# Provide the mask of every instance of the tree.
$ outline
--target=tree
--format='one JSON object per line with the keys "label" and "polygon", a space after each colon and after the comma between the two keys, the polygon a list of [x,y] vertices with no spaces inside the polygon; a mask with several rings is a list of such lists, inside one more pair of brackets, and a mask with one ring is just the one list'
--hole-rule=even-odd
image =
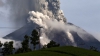
{"label": "tree", "polygon": [[20,53],[32,51],[31,50],[29,47],[29,36],[25,35],[24,38],[23,42],[20,44],[22,44],[22,48],[19,48],[16,52],[16,53]]}
{"label": "tree", "polygon": [[42,49],[46,49],[47,47],[47,45],[43,45]]}
{"label": "tree", "polygon": [[0,40],[0,48],[1,48],[3,44],[2,44]]}
{"label": "tree", "polygon": [[56,44],[56,41],[55,43],[52,39],[50,42],[50,43],[47,44],[47,48],[56,47],[60,46],[60,44]]}
{"label": "tree", "polygon": [[35,50],[36,49],[36,45],[39,44],[39,32],[37,30],[33,30],[30,38],[31,42],[32,45],[33,43],[33,49]]}
{"label": "tree", "polygon": [[4,55],[8,55],[13,54],[13,50],[15,49],[13,46],[13,41],[9,41],[11,42],[5,42],[3,46],[4,46],[2,49],[3,56]]}
{"label": "tree", "polygon": [[16,52],[15,53],[15,54],[22,53],[23,53],[23,48],[18,48]]}
{"label": "tree", "polygon": [[0,53],[2,53],[1,50],[1,48],[3,45],[0,40]]}
{"label": "tree", "polygon": [[23,42],[20,44],[22,44],[23,52],[27,52],[30,51],[29,44],[29,36],[25,35],[24,38]]}
{"label": "tree", "polygon": [[90,50],[92,50],[98,52],[97,48],[93,46],[90,46]]}

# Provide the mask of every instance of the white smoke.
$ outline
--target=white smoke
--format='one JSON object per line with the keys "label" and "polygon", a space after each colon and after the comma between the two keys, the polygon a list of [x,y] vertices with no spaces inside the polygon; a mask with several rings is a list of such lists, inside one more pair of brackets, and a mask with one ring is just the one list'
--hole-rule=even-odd
{"label": "white smoke", "polygon": [[89,38],[85,37],[86,34],[90,34],[88,33],[84,30],[78,27],[79,26],[72,25],[68,25],[67,23],[67,29],[69,29],[71,31],[77,32],[77,33],[80,37],[81,38],[86,41],[91,40]]}
{"label": "white smoke", "polygon": [[[41,11],[30,11],[29,14],[30,15],[30,19],[28,19],[33,21],[33,23],[35,23],[45,28],[45,29],[48,28],[48,26],[46,25],[51,24],[52,25],[52,27],[57,27],[58,29],[59,27],[57,27],[58,26],[57,24],[61,24],[62,26],[64,26],[64,23],[67,23],[67,22],[65,22],[66,20],[63,13],[62,10],[60,10],[60,3],[59,0],[42,0],[41,1],[39,0],[39,3],[41,6],[40,6],[40,9]],[[53,22],[55,22],[55,24],[52,24]],[[51,26],[49,25],[49,27]],[[55,25],[53,26],[53,25]],[[57,26],[56,25],[57,25]],[[62,27],[63,28],[63,27]]]}
{"label": "white smoke", "polygon": [[[62,31],[66,33],[68,37],[65,38],[67,38],[72,42],[74,46],[78,46],[76,44],[73,36],[70,32],[70,31],[74,31],[75,32],[79,35],[82,40],[87,41],[92,40],[88,37],[85,36],[90,34],[88,33],[84,30],[74,25],[70,25],[65,23],[63,20],[59,20],[58,22],[58,20],[54,18],[49,16],[50,15],[46,15],[42,13],[37,11],[38,12],[32,11],[30,11],[29,14],[30,16],[28,20],[29,22],[33,21],[32,22],[37,24],[42,27],[43,27],[42,34],[41,35],[42,39],[41,40],[41,44],[43,44],[43,45],[48,43],[51,39],[49,39],[49,38],[46,34],[46,33],[50,33],[49,34],[53,32],[49,32],[56,29],[56,31]],[[52,36],[51,35],[51,37],[52,37]]]}
{"label": "white smoke", "polygon": [[[31,11],[29,12],[30,16],[28,20],[29,22],[33,21],[32,22],[37,24],[42,27],[43,27],[42,34],[41,35],[42,39],[41,40],[41,44],[43,44],[43,45],[48,43],[48,42],[51,40],[47,38],[49,37],[46,36],[47,31],[45,30],[49,30],[49,32],[51,33],[53,32],[50,32],[51,31],[55,29],[58,31],[62,31],[66,33],[67,35],[68,33],[68,36],[70,40],[70,41],[74,43],[74,41],[73,37],[69,31],[68,27],[64,21],[63,20],[59,20],[59,21],[56,19],[49,17],[51,16],[45,15],[43,13],[32,11]],[[76,44],[73,45],[76,46]],[[67,37],[66,36],[66,38],[67,38]]]}
{"label": "white smoke", "polygon": [[1,43],[5,44],[3,43],[7,42],[12,41],[15,43],[13,44],[14,48],[18,48],[22,46],[21,45],[20,43],[22,42],[18,41],[17,41],[9,39],[0,38]]}
{"label": "white smoke", "polygon": [[[57,31],[61,31],[59,32],[64,31],[62,32],[66,33],[67,36],[66,36],[62,39],[66,38],[64,39],[68,38],[72,43],[72,45],[76,46],[74,38],[70,32],[70,31],[74,31],[79,33],[78,34],[83,40],[87,41],[90,39],[85,37],[84,38],[84,34],[87,34],[84,30],[80,29],[77,27],[69,25],[67,23],[65,20],[64,14],[63,13],[61,9],[60,11],[59,5],[59,1],[58,0],[52,1],[54,0],[46,0],[48,1],[43,0],[39,3],[42,5],[45,5],[43,6],[45,7],[41,6],[41,9],[42,7],[41,11],[30,11],[29,13],[30,17],[28,19],[29,22],[33,21],[32,22],[37,24],[42,27],[43,27],[42,34],[41,35],[42,39],[41,40],[41,44],[45,44],[44,43],[46,44],[51,40],[53,39],[49,39],[48,35],[47,37],[47,32],[48,34],[53,33],[50,31],[56,30]],[[52,8],[48,6],[53,6],[53,8],[51,9]],[[51,38],[54,38],[52,34]],[[53,9],[53,11],[51,10]]]}
{"label": "white smoke", "polygon": [[[54,30],[55,29],[59,31],[60,30],[61,31],[65,31],[67,34],[67,30],[65,25],[66,21],[66,20],[62,11],[61,9],[60,11],[60,4],[59,0],[39,0],[40,7],[40,11],[30,11],[29,13],[30,17],[29,17],[28,21],[32,21],[32,22],[37,24],[42,27],[43,27],[42,33],[41,36],[42,37],[41,41],[42,45],[44,43],[46,44],[51,40],[47,37],[46,33],[46,29],[48,31]],[[59,26],[60,24],[60,28]]]}

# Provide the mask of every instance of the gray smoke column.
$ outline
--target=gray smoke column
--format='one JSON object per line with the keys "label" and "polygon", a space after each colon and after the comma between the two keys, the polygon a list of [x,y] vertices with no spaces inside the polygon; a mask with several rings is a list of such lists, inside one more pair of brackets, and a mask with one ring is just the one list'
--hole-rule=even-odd
{"label": "gray smoke column", "polygon": [[15,27],[16,25],[19,26],[17,25],[21,26],[25,25],[27,23],[28,13],[30,11],[40,11],[40,9],[39,0],[7,0],[7,2],[10,7],[10,20],[14,23]]}

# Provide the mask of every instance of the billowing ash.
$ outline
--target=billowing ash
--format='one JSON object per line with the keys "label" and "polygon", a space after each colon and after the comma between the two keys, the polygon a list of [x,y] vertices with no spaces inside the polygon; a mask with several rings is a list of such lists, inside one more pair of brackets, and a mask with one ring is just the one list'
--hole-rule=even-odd
{"label": "billowing ash", "polygon": [[61,11],[60,8],[60,4],[59,0],[6,0],[8,5],[10,6],[10,18],[13,22],[15,27],[16,26],[23,26],[23,27],[4,37],[5,38],[10,38],[16,40],[22,40],[23,38],[26,34],[29,35],[30,35],[32,30],[38,26],[43,28],[41,28],[41,33],[40,40],[42,45],[46,44],[51,40],[53,40],[62,45],[68,45],[77,46],[81,47],[88,48],[91,46],[93,46],[100,47],[100,45],[97,44],[100,44],[98,40],[96,39],[90,34],[80,28],[76,26],[71,23],[67,23],[66,17],[65,19],[62,9]]}
{"label": "billowing ash", "polygon": [[[28,16],[29,11],[35,11],[36,12],[37,11],[42,13],[46,15],[50,15],[49,16],[54,18],[54,17],[59,20],[61,20],[62,18],[63,16],[64,18],[63,14],[62,16],[59,15],[60,10],[58,9],[60,9],[60,5],[59,0],[8,0],[10,1],[7,0],[8,5],[10,5],[10,9],[11,15],[10,13],[11,17],[10,16],[11,20],[16,24],[14,25],[19,25],[17,24],[21,25],[21,26],[26,24],[27,23],[27,19],[29,15]],[[64,19],[62,20],[66,21],[66,19]]]}
{"label": "billowing ash", "polygon": [[[47,38],[48,40],[49,37],[49,33],[52,33],[49,31],[53,31],[55,29],[62,31],[62,30],[65,31],[66,31],[64,25],[65,27],[66,21],[66,20],[62,11],[61,9],[60,11],[60,4],[59,0],[11,0],[7,1],[10,6],[11,10],[10,8],[11,15],[10,13],[11,16],[10,16],[12,20],[15,24],[16,27],[16,25],[18,26],[22,25],[20,26],[27,24],[28,22],[32,22],[42,27],[43,27],[44,30],[43,31],[41,35],[43,34],[44,35],[40,37],[44,37],[46,39]],[[59,24],[63,27],[58,27],[59,25]],[[51,37],[54,38],[53,34]],[[48,42],[50,41],[46,41]]]}
{"label": "billowing ash", "polygon": [[[66,35],[67,33],[66,24],[66,20],[63,13],[60,9],[60,4],[59,0],[43,0],[39,2],[41,6],[39,7],[41,7],[40,10],[42,11],[30,11],[29,13],[30,17],[28,19],[29,22],[32,22],[37,24],[41,27],[43,28],[41,35],[42,39],[41,40],[42,45],[43,43],[44,45],[44,42],[42,43],[42,40],[44,40],[45,37],[45,40],[49,40],[47,39],[52,40],[54,39],[52,38],[58,37],[53,35],[58,35],[56,33],[58,32],[55,32],[55,30],[58,31],[59,34],[62,35],[59,33],[64,32]],[[46,41],[45,43],[48,43],[50,41]],[[64,38],[66,38],[65,36]],[[51,34],[52,33],[54,34]]]}

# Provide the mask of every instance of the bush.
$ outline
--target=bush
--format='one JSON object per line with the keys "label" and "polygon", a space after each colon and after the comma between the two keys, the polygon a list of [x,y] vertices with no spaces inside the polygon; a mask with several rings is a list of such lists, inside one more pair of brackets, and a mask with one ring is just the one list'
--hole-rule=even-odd
{"label": "bush", "polygon": [[59,47],[61,45],[59,44],[58,44],[52,40],[51,39],[50,43],[47,44],[47,48],[55,47]]}

